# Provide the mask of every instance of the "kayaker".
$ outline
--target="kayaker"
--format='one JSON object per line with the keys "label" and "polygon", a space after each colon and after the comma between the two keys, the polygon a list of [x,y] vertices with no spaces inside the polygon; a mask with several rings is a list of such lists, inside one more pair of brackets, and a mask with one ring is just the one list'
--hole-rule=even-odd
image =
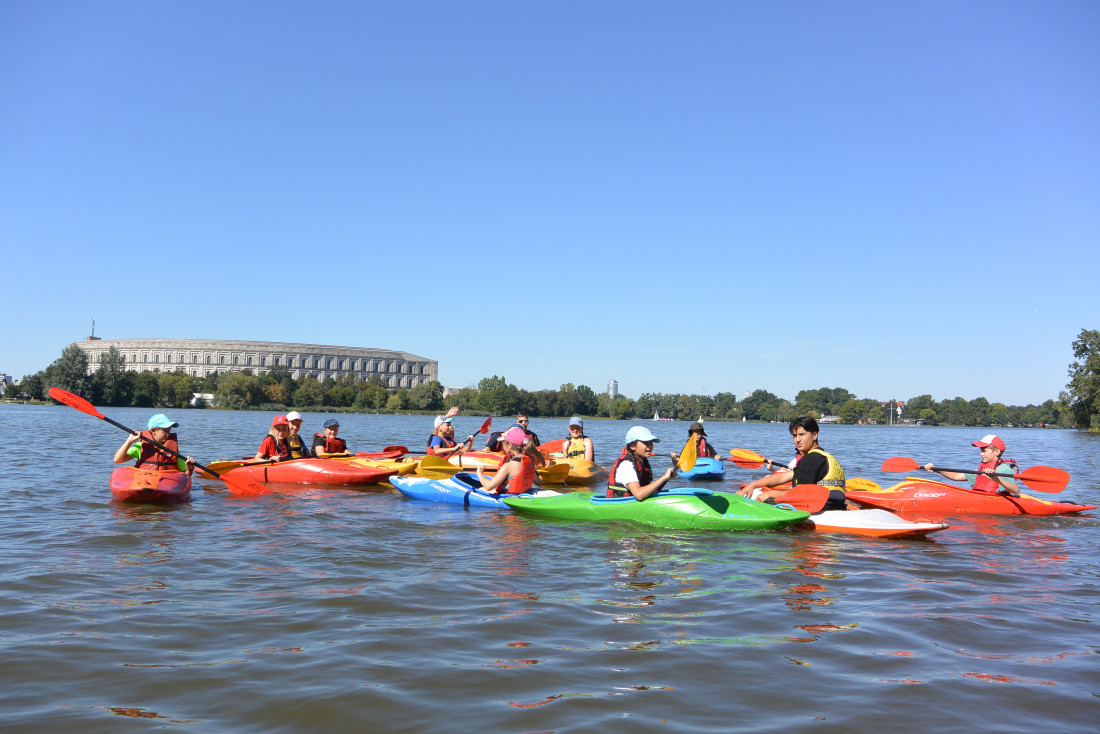
{"label": "kayaker", "polygon": [[541,444],[538,435],[532,431],[528,430],[529,421],[529,417],[526,411],[521,411],[517,414],[516,425],[520,427],[531,441],[533,446],[537,446]]}
{"label": "kayaker", "polygon": [[689,439],[694,436],[696,444],[697,456],[700,458],[716,458],[720,455],[706,440],[706,434],[702,423],[696,422],[689,427]]}
{"label": "kayaker", "polygon": [[296,411],[292,411],[287,414],[289,429],[288,442],[290,446],[291,454],[291,458],[309,458],[313,456],[311,449],[305,445],[299,434],[303,421],[301,414]]}
{"label": "kayaker", "polygon": [[[163,414],[155,414],[147,421],[147,431],[129,435],[114,456],[114,463],[119,464],[126,463],[133,456],[129,453],[136,442],[141,441],[136,459],[135,468],[156,471],[180,471],[178,457],[161,450],[154,443],[158,443],[178,453],[178,436],[171,430],[179,425]],[[196,462],[192,457],[188,456],[184,459],[184,468],[189,475],[193,472]]]}
{"label": "kayaker", "polygon": [[967,481],[974,490],[1000,494],[1021,495],[1018,486],[1010,477],[1018,470],[1015,461],[1002,459],[1006,446],[1001,438],[990,433],[971,445],[979,448],[981,461],[976,473],[935,470],[933,462],[923,466],[926,471],[937,473],[952,481]]}
{"label": "kayaker", "polygon": [[479,465],[476,470],[483,490],[500,494],[519,494],[530,490],[535,476],[535,461],[523,448],[527,440],[526,435],[519,427],[511,427],[501,435],[500,439],[505,456],[502,460],[494,477],[487,480],[483,467]]}
{"label": "kayaker", "polygon": [[[461,454],[467,449],[467,443],[457,444],[454,439],[454,429],[451,422],[460,410],[457,406],[453,406],[446,414],[435,418],[432,434],[427,442],[426,453],[430,455],[447,456],[453,454]],[[473,434],[466,439],[472,446]]]}
{"label": "kayaker", "polygon": [[[654,444],[660,441],[644,426],[636,426],[629,429],[626,435],[626,445],[621,454],[611,467],[606,497],[632,496],[640,502],[658,491],[675,475],[675,464],[654,481],[649,459],[653,454]],[[670,454],[675,462],[676,454]]]}
{"label": "kayaker", "polygon": [[579,458],[588,461],[594,461],[594,446],[592,440],[583,433],[583,420],[575,416],[570,419],[567,429],[569,434],[563,443],[563,454],[565,458]]}
{"label": "kayaker", "polygon": [[273,418],[271,428],[261,443],[257,452],[253,459],[255,461],[269,460],[282,461],[292,458],[290,446],[288,441],[289,431],[289,422],[286,415],[279,414]]}
{"label": "kayaker", "polygon": [[329,458],[349,456],[354,454],[347,449],[346,442],[338,437],[339,425],[337,419],[327,419],[323,425],[323,433],[314,433],[312,449],[315,458]]}
{"label": "kayaker", "polygon": [[780,503],[789,489],[772,489],[777,486],[789,482],[794,486],[802,484],[819,484],[830,488],[829,498],[822,510],[848,510],[843,491],[846,485],[844,471],[841,465],[833,456],[822,449],[818,443],[819,428],[815,419],[809,416],[801,416],[791,421],[789,428],[797,453],[793,469],[783,470],[749,483],[739,490],[738,494],[751,497],[755,489],[761,490],[754,499]]}

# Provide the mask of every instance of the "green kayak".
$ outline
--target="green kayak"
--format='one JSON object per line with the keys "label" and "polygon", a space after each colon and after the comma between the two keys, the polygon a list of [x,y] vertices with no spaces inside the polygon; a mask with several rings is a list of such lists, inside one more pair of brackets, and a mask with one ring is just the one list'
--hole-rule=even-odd
{"label": "green kayak", "polygon": [[605,498],[602,493],[569,493],[548,497],[515,496],[503,497],[503,503],[524,514],[542,517],[600,522],[632,522],[654,527],[677,529],[742,530],[776,530],[807,519],[810,513],[750,500],[736,494],[699,489],[679,488],[660,492],[642,501],[629,497]]}

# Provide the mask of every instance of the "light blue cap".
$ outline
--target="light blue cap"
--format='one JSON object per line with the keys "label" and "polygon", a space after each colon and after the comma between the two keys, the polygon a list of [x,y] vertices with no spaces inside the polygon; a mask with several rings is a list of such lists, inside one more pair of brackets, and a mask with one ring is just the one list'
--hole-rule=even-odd
{"label": "light blue cap", "polygon": [[627,445],[636,441],[650,441],[659,442],[659,439],[646,428],[643,426],[634,426],[627,431],[626,438]]}
{"label": "light blue cap", "polygon": [[179,424],[170,420],[165,414],[155,414],[149,420],[147,426],[149,430],[156,428],[171,428],[178,427]]}
{"label": "light blue cap", "polygon": [[578,426],[583,428],[583,421],[581,418],[574,416],[568,421],[568,426]]}

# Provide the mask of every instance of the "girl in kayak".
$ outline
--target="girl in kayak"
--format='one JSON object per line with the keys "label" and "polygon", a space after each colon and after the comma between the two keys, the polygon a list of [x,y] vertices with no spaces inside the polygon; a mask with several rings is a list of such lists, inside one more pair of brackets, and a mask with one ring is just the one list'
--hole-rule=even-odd
{"label": "girl in kayak", "polygon": [[[161,450],[154,444],[158,443],[178,453],[178,442],[176,434],[171,431],[180,424],[170,420],[163,413],[151,416],[147,424],[147,430],[127,437],[114,456],[114,463],[119,464],[126,463],[131,457],[136,459],[135,468],[156,471],[177,471],[181,470],[178,457]],[[187,474],[192,474],[196,461],[188,455],[183,461]],[[129,452],[137,441],[142,441],[136,457]]]}
{"label": "girl in kayak", "polygon": [[1017,472],[1017,464],[1012,460],[1001,459],[1006,447],[1002,439],[990,433],[978,441],[973,442],[972,446],[979,448],[981,461],[977,473],[936,470],[931,462],[922,467],[927,471],[938,473],[952,481],[968,481],[974,490],[1000,494],[1021,495],[1018,486],[1010,477]]}
{"label": "girl in kayak", "polygon": [[[430,455],[444,456],[463,453],[467,447],[467,443],[457,444],[454,439],[454,429],[451,422],[460,410],[454,405],[445,416],[437,416],[434,423],[433,432],[428,441],[426,449],[426,453]],[[473,434],[466,439],[472,447]]]}
{"label": "girl in kayak", "polygon": [[718,458],[719,454],[706,440],[706,434],[701,422],[697,422],[692,424],[689,430],[689,438],[694,437],[696,444],[697,456],[700,458]]}
{"label": "girl in kayak", "polygon": [[258,461],[266,460],[283,461],[293,457],[288,439],[289,433],[289,422],[286,415],[278,415],[273,419],[271,428],[263,440],[253,460]]}
{"label": "girl in kayak", "polygon": [[583,420],[578,417],[572,417],[568,424],[568,436],[563,445],[563,453],[565,458],[579,458],[588,461],[594,461],[594,446],[592,440],[583,433]]}
{"label": "girl in kayak", "polygon": [[301,414],[296,411],[291,411],[287,416],[289,430],[288,439],[292,458],[309,458],[313,456],[311,449],[306,446],[299,434],[303,420]]}
{"label": "girl in kayak", "polygon": [[535,463],[532,458],[523,448],[528,437],[520,427],[512,427],[503,433],[500,439],[505,456],[497,470],[496,474],[491,480],[487,480],[483,467],[479,465],[476,470],[483,490],[487,492],[518,494],[526,492],[531,489],[535,475]]}
{"label": "girl in kayak", "polygon": [[[631,496],[641,501],[659,491],[675,474],[675,465],[667,470],[658,478],[654,480],[649,458],[653,453],[654,444],[660,441],[644,426],[635,426],[628,430],[626,437],[626,445],[621,454],[611,467],[606,497]],[[674,454],[670,454],[674,462],[678,457]]]}
{"label": "girl in kayak", "polygon": [[780,502],[789,489],[771,489],[776,486],[790,482],[794,486],[802,484],[819,484],[830,488],[829,498],[822,510],[848,510],[843,491],[846,485],[844,471],[839,462],[830,454],[822,450],[818,442],[819,428],[815,419],[808,416],[799,416],[788,425],[797,452],[793,469],[779,471],[767,477],[750,482],[736,493],[752,498],[753,490],[763,490],[753,499]]}
{"label": "girl in kayak", "polygon": [[339,424],[336,419],[327,419],[323,425],[323,433],[314,434],[313,445],[313,455],[318,458],[328,458],[348,456],[354,455],[347,449],[346,442],[342,439],[338,438]]}

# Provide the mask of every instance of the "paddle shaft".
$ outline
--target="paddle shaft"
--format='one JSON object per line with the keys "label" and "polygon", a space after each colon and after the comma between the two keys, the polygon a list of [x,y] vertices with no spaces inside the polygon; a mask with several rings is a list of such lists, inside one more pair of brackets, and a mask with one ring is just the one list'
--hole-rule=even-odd
{"label": "paddle shaft", "polygon": [[[155,446],[160,450],[179,459],[183,459],[186,461],[187,457],[150,438],[147,439],[142,436],[142,441],[146,441]],[[100,416],[103,420],[135,436],[140,436],[140,433],[121,424],[107,416]],[[221,475],[205,466],[195,461],[196,467],[216,478],[221,479]]]}

